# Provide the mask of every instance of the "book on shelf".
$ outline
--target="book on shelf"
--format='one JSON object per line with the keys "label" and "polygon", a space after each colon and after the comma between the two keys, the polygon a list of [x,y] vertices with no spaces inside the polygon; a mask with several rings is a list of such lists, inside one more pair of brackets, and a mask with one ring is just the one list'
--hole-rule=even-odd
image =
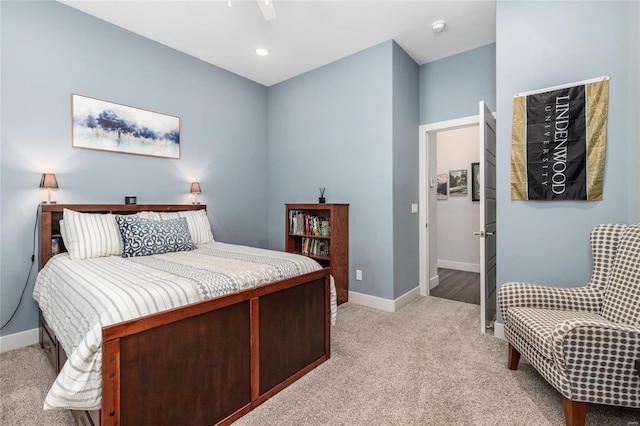
{"label": "book on shelf", "polygon": [[289,233],[299,235],[330,236],[330,220],[322,216],[314,215],[307,211],[303,210],[289,210]]}
{"label": "book on shelf", "polygon": [[329,257],[330,253],[330,246],[328,241],[319,239],[303,237],[296,241],[296,251],[306,255],[319,256]]}

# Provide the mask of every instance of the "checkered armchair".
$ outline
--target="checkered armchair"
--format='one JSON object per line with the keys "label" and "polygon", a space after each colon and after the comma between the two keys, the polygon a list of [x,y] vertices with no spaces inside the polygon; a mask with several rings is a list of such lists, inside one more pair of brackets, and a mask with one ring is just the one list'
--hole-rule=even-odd
{"label": "checkered armchair", "polygon": [[640,408],[640,373],[637,366],[640,359],[640,224],[627,226],[607,224],[594,227],[590,236],[594,264],[592,278],[586,287],[560,288],[513,282],[504,284],[497,293],[504,324],[505,335],[509,343],[509,369],[516,370],[521,353],[545,379],[562,394],[567,426],[584,425],[588,403]]}

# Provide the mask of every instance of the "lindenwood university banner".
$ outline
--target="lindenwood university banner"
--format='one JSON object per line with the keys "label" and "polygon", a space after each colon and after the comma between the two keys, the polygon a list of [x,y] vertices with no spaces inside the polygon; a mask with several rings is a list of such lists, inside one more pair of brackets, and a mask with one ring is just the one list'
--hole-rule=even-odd
{"label": "lindenwood university banner", "polygon": [[511,200],[602,200],[608,101],[608,77],[588,82],[537,93],[514,96],[512,128],[511,161]]}

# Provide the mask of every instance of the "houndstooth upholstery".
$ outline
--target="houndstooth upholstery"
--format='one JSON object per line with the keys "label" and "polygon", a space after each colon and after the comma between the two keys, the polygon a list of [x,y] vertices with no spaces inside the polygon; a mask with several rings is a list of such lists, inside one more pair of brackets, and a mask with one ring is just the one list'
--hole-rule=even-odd
{"label": "houndstooth upholstery", "polygon": [[640,379],[634,369],[634,362],[640,359],[640,224],[628,226],[622,225],[599,225],[591,231],[590,239],[594,261],[592,278],[587,286],[578,288],[554,288],[525,283],[506,283],[499,289],[498,298],[505,328],[505,335],[512,346],[530,362],[550,384],[571,401],[594,403],[640,408]]}
{"label": "houndstooth upholstery", "polygon": [[559,324],[563,324],[573,319],[578,319],[582,321],[597,321],[602,318],[597,314],[589,312],[558,310],[527,308],[518,308],[510,311],[510,324],[514,329],[519,330],[525,340],[537,348],[541,355],[545,356],[546,358],[553,359],[554,353],[554,341],[557,334],[556,327]]}
{"label": "houndstooth upholstery", "polygon": [[640,224],[630,226],[626,229],[622,237],[612,269],[603,303],[602,316],[614,322],[640,326],[640,291],[638,291],[638,283],[640,279]]}

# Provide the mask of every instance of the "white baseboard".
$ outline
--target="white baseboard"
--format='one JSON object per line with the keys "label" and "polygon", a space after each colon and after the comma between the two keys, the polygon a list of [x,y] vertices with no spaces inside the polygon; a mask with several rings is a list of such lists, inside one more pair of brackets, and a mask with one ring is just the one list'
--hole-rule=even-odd
{"label": "white baseboard", "polygon": [[494,322],[494,336],[504,340],[506,340],[506,337],[504,333],[504,324],[496,322]]}
{"label": "white baseboard", "polygon": [[420,290],[418,286],[396,299],[392,300],[381,298],[351,291],[349,291],[349,302],[365,306],[387,312],[395,312],[416,298],[420,296]]}
{"label": "white baseboard", "polygon": [[420,290],[419,285],[413,289],[398,298],[394,300],[395,307],[395,311],[397,311],[412,301],[420,296]]}
{"label": "white baseboard", "polygon": [[436,275],[430,279],[429,284],[429,288],[430,290],[434,288],[438,285],[439,285],[439,275]]}
{"label": "white baseboard", "polygon": [[0,337],[0,353],[5,352],[27,346],[35,344],[39,342],[39,328],[33,329]]}
{"label": "white baseboard", "polygon": [[480,265],[478,264],[441,260],[437,261],[438,268],[452,269],[454,270],[465,271],[469,272],[480,273]]}

